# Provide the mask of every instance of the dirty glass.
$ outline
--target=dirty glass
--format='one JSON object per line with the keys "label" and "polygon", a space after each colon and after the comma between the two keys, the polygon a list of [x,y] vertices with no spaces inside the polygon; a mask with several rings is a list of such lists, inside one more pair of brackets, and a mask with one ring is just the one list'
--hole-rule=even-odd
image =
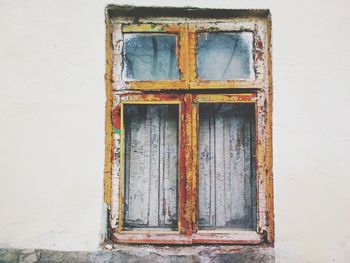
{"label": "dirty glass", "polygon": [[199,79],[208,80],[229,80],[250,79],[254,79],[253,62],[253,32],[235,32],[225,33],[219,32],[221,33],[201,33],[198,35],[197,58],[197,71]]}
{"label": "dirty glass", "polygon": [[123,60],[123,77],[127,80],[175,80],[180,78],[177,61],[176,52],[176,35],[172,34],[153,34],[129,33],[124,35]]}
{"label": "dirty glass", "polygon": [[255,146],[255,134],[254,105],[248,104],[226,104],[215,103],[211,104],[201,104],[199,108],[199,135],[198,139],[199,149],[199,229],[233,228],[236,229],[254,229],[256,224],[256,211]]}
{"label": "dirty glass", "polygon": [[157,229],[161,228],[175,230],[177,227],[178,210],[177,201],[178,190],[177,186],[178,170],[178,131],[179,109],[178,105],[163,105],[127,104],[124,111],[125,117],[124,123],[125,131],[125,158],[124,169],[125,173],[124,196],[124,220],[123,224],[124,228],[129,229],[138,228]]}

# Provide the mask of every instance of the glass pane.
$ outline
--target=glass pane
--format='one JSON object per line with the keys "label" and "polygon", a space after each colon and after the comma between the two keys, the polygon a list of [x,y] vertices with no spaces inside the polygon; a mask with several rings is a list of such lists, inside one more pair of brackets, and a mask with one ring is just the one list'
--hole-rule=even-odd
{"label": "glass pane", "polygon": [[140,228],[154,228],[158,229],[162,228],[175,230],[177,227],[177,193],[178,159],[178,128],[179,112],[178,105],[150,105],[141,104],[137,105],[125,105],[125,119],[124,123],[125,137],[125,158],[124,173],[125,177],[124,188],[124,220],[123,225],[125,229]]}
{"label": "glass pane", "polygon": [[198,35],[197,68],[198,78],[206,80],[227,80],[250,79],[254,79],[253,62],[253,32],[238,32],[236,33],[202,33]]}
{"label": "glass pane", "polygon": [[248,104],[201,104],[199,110],[199,212],[199,229],[233,228],[238,229],[255,229],[256,221],[256,198],[255,175],[255,136],[254,105]]}
{"label": "glass pane", "polygon": [[179,74],[176,55],[176,35],[166,34],[145,34],[133,33],[131,34],[124,34],[124,43],[123,56],[124,64],[123,73],[124,79],[131,80],[174,80],[179,79]]}

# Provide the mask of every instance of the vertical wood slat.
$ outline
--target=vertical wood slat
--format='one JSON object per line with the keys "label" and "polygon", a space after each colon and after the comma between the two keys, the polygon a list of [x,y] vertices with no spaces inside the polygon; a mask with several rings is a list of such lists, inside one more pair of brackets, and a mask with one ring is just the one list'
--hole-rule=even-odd
{"label": "vertical wood slat", "polygon": [[177,222],[177,200],[178,128],[178,105],[125,105],[125,164],[124,209],[124,227],[135,228],[176,228]]}
{"label": "vertical wood slat", "polygon": [[256,205],[254,154],[255,148],[254,109],[254,105],[244,104],[201,104],[199,112],[199,206],[199,228],[205,229],[212,228],[234,228],[255,229]]}

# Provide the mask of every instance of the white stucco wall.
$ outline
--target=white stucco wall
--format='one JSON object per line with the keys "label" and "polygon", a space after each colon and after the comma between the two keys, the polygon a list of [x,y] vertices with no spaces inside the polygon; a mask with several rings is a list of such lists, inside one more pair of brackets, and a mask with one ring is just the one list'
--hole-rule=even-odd
{"label": "white stucco wall", "polygon": [[265,1],[221,0],[202,1],[168,0],[119,1],[89,0],[61,1],[33,0],[0,0],[0,247],[31,247],[66,250],[92,250],[98,247],[103,224],[104,108],[105,102],[104,67],[105,55],[105,41],[104,8],[108,3],[137,5],[188,6],[220,8],[269,8],[272,14],[273,30],[274,122],[274,186],[275,190],[276,254],[279,262],[350,262],[350,155],[347,151],[350,147],[350,89],[347,79],[350,66],[350,2],[346,0]]}

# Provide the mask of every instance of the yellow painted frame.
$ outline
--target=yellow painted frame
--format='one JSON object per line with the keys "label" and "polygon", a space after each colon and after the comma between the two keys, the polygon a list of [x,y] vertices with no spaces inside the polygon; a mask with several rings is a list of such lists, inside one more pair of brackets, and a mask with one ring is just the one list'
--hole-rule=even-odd
{"label": "yellow painted frame", "polygon": [[[118,243],[147,243],[170,244],[214,243],[237,244],[257,244],[262,243],[273,244],[274,240],[273,186],[272,177],[272,88],[271,43],[271,21],[269,13],[261,17],[234,17],[218,23],[212,19],[188,19],[176,18],[181,23],[168,23],[167,20],[156,18],[141,18],[142,23],[134,24],[132,19],[116,20],[110,14],[106,18],[106,73],[105,77],[107,98],[106,105],[106,135],[105,192],[105,202],[111,212],[110,219],[113,240]],[[184,104],[186,99],[185,119],[186,149],[186,211],[190,208],[190,213],[186,215],[185,225],[178,228],[174,235],[169,235],[169,232],[145,233],[136,231],[132,234],[126,234],[122,231],[122,218],[118,218],[118,225],[113,224],[116,216],[112,207],[120,206],[120,204],[113,205],[113,184],[114,172],[118,178],[118,169],[114,170],[113,163],[114,150],[116,146],[113,135],[113,111],[124,104],[128,104],[127,99],[133,105],[138,100],[143,104],[159,104],[164,99],[164,104],[168,103],[162,96],[179,96]],[[206,233],[202,231],[196,232],[196,206],[193,202],[197,187],[196,174],[198,162],[197,158],[192,158],[192,154],[196,155],[197,139],[197,123],[196,119],[199,103],[231,103],[256,103],[257,136],[261,139],[256,145],[259,170],[262,181],[260,186],[262,199],[257,201],[257,206],[262,202],[265,207],[258,211],[260,241],[245,233]],[[196,36],[197,32],[222,31],[247,31],[254,31],[254,50],[260,53],[263,70],[259,79],[252,81],[245,80],[223,81],[210,81],[198,80],[196,74]],[[124,81],[118,76],[114,74],[113,70],[119,73],[121,60],[120,46],[118,40],[123,33],[138,33],[136,32],[163,33],[178,34],[178,43],[183,47],[177,62],[182,65],[183,79],[179,81]],[[159,91],[159,93],[151,94],[144,93],[143,91]],[[200,94],[204,90],[212,94]],[[221,94],[223,89],[229,94]],[[251,94],[255,94],[253,98],[248,98]],[[118,215],[123,211],[118,208]],[[247,96],[244,100],[241,96]],[[120,235],[120,239],[114,235]]]}

